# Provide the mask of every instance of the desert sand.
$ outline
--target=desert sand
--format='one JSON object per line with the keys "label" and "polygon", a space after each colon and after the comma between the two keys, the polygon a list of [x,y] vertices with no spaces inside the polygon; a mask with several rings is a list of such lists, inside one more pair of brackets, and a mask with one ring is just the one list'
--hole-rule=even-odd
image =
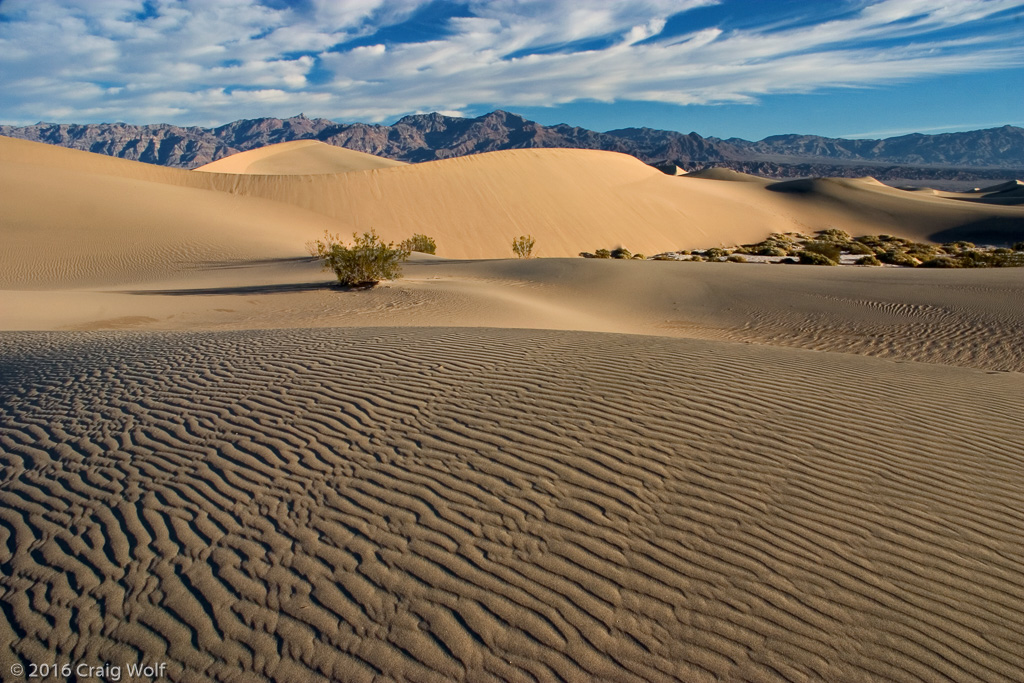
{"label": "desert sand", "polygon": [[[864,179],[770,183],[723,173],[670,177],[619,154],[565,150],[522,150],[422,164],[343,170],[346,156],[295,145],[192,173],[0,138],[0,464],[0,672],[17,662],[108,664],[165,663],[172,681],[485,680],[1018,681],[1024,676],[1024,279],[1019,269],[932,270],[578,259],[575,252],[620,244],[646,251],[755,241],[774,231],[838,228],[926,239],[1024,240],[1024,206],[977,200],[986,194],[903,192]],[[439,256],[414,255],[401,279],[364,291],[340,291],[304,250],[307,239],[371,228],[395,241],[419,231],[437,238]],[[533,233],[544,259],[508,260],[511,237]]]}
{"label": "desert sand", "polygon": [[276,175],[303,175],[341,173],[406,165],[401,162],[334,146],[313,140],[298,140],[273,145],[228,156],[195,169],[196,171],[235,174]]}

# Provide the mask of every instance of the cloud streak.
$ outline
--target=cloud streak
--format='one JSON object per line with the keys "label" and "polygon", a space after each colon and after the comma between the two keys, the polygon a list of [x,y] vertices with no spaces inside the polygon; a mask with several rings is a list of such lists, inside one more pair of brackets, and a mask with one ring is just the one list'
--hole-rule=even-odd
{"label": "cloud streak", "polygon": [[[77,0],[9,0],[0,5],[0,87],[5,93],[0,118],[6,122],[118,120],[208,125],[247,116],[306,114],[343,119],[382,120],[417,111],[464,111],[471,107],[548,106],[582,100],[613,101],[630,100],[681,104],[751,103],[768,94],[809,92],[831,87],[866,87],[940,75],[994,70],[1024,65],[1024,48],[1004,26],[1008,16],[1021,16],[1024,0],[969,0],[937,6],[929,0],[878,0],[847,5],[845,14],[742,30],[696,24],[690,32],[664,34],[674,14],[677,27],[696,8],[718,4],[716,0],[651,0],[627,3],[597,0],[584,4],[562,0],[473,0],[467,16],[456,16],[441,3],[418,0],[314,0],[295,6],[240,0]],[[427,37],[401,38],[412,28],[441,13]]]}

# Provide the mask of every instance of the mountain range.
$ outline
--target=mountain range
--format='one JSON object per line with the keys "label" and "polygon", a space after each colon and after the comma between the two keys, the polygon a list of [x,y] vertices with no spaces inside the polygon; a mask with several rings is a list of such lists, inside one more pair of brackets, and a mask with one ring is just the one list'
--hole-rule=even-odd
{"label": "mountain range", "polygon": [[0,135],[24,139],[172,167],[194,168],[229,155],[281,142],[311,139],[401,161],[420,162],[514,148],[580,148],[622,152],[667,170],[698,170],[716,165],[769,177],[838,176],[849,177],[871,175],[883,180],[914,179],[971,180],[978,178],[1013,178],[1024,174],[1024,128],[1009,126],[973,131],[933,135],[913,134],[883,139],[847,139],[795,134],[771,136],[757,142],[734,138],[725,139],[646,128],[628,128],[599,132],[564,124],[545,126],[508,112],[497,111],[475,118],[459,118],[436,113],[406,116],[392,125],[342,124],[325,119],[304,117],[246,119],[213,128],[156,125],[39,123],[26,127],[0,126]]}

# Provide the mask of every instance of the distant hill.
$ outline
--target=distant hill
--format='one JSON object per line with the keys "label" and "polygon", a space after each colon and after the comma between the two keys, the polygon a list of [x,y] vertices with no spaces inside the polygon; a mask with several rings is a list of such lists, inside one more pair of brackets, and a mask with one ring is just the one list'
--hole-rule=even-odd
{"label": "distant hill", "polygon": [[754,142],[736,138],[725,139],[646,128],[628,128],[602,132],[561,124],[547,127],[502,110],[474,118],[457,118],[436,113],[403,117],[393,125],[345,124],[299,116],[286,119],[264,118],[238,121],[214,128],[182,127],[163,124],[139,126],[124,124],[61,124],[41,123],[24,127],[0,126],[2,135],[172,167],[195,168],[230,155],[275,143],[308,139],[405,162],[419,162],[515,148],[568,148],[608,150],[630,154],[649,164],[672,164],[689,171],[720,165],[742,172],[778,178],[814,175],[847,177],[873,175],[882,179],[936,179],[968,181],[977,178],[1013,178],[1024,174],[1024,129],[1010,126],[968,132],[933,135],[915,134],[876,140],[851,140],[808,135],[776,135]]}

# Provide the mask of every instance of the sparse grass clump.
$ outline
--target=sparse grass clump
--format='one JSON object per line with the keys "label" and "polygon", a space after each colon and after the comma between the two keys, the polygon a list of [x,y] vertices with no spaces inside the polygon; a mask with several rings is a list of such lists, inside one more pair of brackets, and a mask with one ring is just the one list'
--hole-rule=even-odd
{"label": "sparse grass clump", "polygon": [[942,250],[948,254],[957,254],[976,249],[976,244],[966,241],[956,241],[954,242],[946,243],[942,245]]}
{"label": "sparse grass clump", "polygon": [[[802,233],[774,233],[761,242],[733,248],[712,247],[705,250],[680,250],[658,254],[652,258],[658,260],[687,260],[679,257],[688,256],[690,261],[731,262],[749,262],[752,256],[768,256],[778,263],[798,263],[816,265],[841,265],[843,255],[851,255],[856,265],[877,266],[885,264],[907,267],[927,266],[931,268],[1024,267],[1024,242],[1015,242],[1012,247],[979,247],[968,241],[956,241],[940,245],[919,242],[887,234],[852,237],[845,231],[835,228],[816,231],[814,238]],[[585,257],[629,258],[629,252],[621,247],[613,251],[600,250],[595,254],[581,253]]]}
{"label": "sparse grass clump", "polygon": [[535,246],[535,239],[529,235],[523,235],[513,239],[512,244],[512,250],[517,258],[525,259],[531,257]]}
{"label": "sparse grass clump", "polygon": [[817,265],[834,266],[838,265],[838,261],[830,258],[826,255],[816,251],[811,251],[805,250],[799,254],[799,263],[809,265]]}
{"label": "sparse grass clump", "polygon": [[[580,256],[584,258],[617,259],[646,260],[645,254],[639,253],[633,254],[627,249],[620,246],[613,250],[603,249],[597,249],[594,253],[586,252],[580,252]],[[667,257],[659,260],[674,260]]]}
{"label": "sparse grass clump", "polygon": [[325,269],[333,270],[341,285],[351,287],[372,287],[382,280],[391,280],[401,277],[401,264],[408,259],[410,252],[406,247],[392,243],[384,243],[371,228],[371,231],[358,235],[353,232],[353,242],[351,246],[345,244],[338,235],[331,235],[325,231],[324,240],[317,240],[307,245],[311,254],[321,260]]}
{"label": "sparse grass clump", "polygon": [[923,262],[939,255],[943,253],[942,249],[934,245],[930,245],[921,243],[913,243],[906,248],[906,254]]}
{"label": "sparse grass clump", "polygon": [[963,267],[975,268],[980,267],[1019,267],[1024,266],[1024,254],[1018,253],[999,253],[976,250],[971,250],[958,255],[957,259]]}
{"label": "sparse grass clump", "polygon": [[818,231],[816,240],[843,243],[849,243],[852,239],[848,232],[839,229],[832,228]]}
{"label": "sparse grass clump", "polygon": [[833,242],[823,241],[813,241],[804,243],[804,251],[800,254],[802,263],[807,263],[802,258],[804,253],[816,253],[825,257],[836,264],[838,264],[841,254],[841,247],[837,244]]}
{"label": "sparse grass clump", "polygon": [[797,253],[799,241],[806,236],[795,234],[772,233],[767,239],[755,244],[744,245],[736,249],[736,253],[774,257],[791,255]]}
{"label": "sparse grass clump", "polygon": [[877,254],[877,258],[884,263],[901,266],[915,267],[920,264],[919,260],[903,251],[893,249]]}
{"label": "sparse grass clump", "polygon": [[423,253],[432,255],[436,254],[436,243],[434,239],[424,234],[414,234],[413,236],[401,242],[399,246],[411,252]]}

